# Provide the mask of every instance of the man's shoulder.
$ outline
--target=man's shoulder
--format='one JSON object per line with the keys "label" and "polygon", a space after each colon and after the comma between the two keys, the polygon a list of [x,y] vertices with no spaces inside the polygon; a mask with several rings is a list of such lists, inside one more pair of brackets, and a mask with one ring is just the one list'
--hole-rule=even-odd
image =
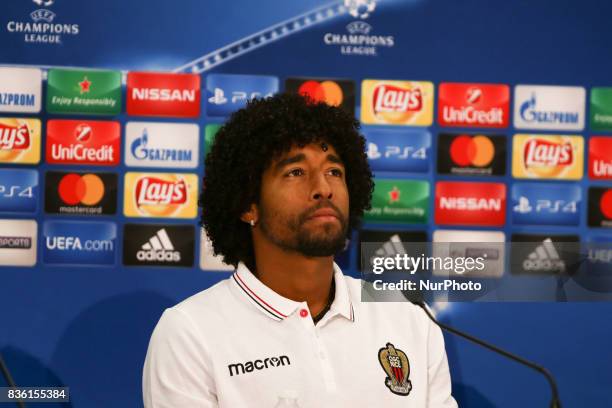
{"label": "man's shoulder", "polygon": [[171,309],[179,312],[194,320],[202,321],[204,319],[208,319],[219,314],[229,303],[233,298],[229,288],[231,276],[218,282],[210,287],[199,292],[185,299],[174,306]]}

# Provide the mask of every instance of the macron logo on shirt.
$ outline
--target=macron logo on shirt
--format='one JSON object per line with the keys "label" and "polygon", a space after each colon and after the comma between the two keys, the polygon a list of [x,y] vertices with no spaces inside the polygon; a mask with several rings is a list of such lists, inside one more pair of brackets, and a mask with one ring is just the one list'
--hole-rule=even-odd
{"label": "macron logo on shirt", "polygon": [[245,363],[236,363],[228,365],[230,376],[238,375],[253,372],[255,369],[259,370],[282,366],[289,365],[291,364],[288,356],[283,356],[278,357],[266,358],[262,360],[258,359],[253,361],[249,361]]}

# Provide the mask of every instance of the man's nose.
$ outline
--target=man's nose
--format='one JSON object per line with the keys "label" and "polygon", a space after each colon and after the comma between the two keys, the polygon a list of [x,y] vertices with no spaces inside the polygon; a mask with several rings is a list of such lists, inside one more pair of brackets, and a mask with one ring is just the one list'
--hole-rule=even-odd
{"label": "man's nose", "polygon": [[327,199],[331,199],[333,194],[331,185],[327,179],[325,174],[321,172],[313,175],[312,186],[312,198],[316,200]]}

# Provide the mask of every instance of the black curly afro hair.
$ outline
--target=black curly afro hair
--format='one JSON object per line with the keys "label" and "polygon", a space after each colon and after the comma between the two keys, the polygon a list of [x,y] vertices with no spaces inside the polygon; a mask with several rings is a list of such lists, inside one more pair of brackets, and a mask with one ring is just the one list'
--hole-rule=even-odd
{"label": "black curly afro hair", "polygon": [[359,225],[364,211],[370,209],[373,186],[372,175],[365,152],[365,138],[358,132],[359,122],[341,108],[330,106],[324,103],[317,103],[299,95],[279,94],[273,97],[251,100],[245,108],[233,113],[228,122],[220,128],[205,161],[205,173],[202,192],[199,201],[202,211],[200,223],[205,229],[212,243],[215,255],[222,255],[225,263],[235,266],[241,261],[251,268],[255,265],[250,226],[239,218],[253,203],[259,204],[262,174],[275,159],[295,146],[304,146],[311,143],[325,142],[334,147],[344,164],[349,198],[349,212],[348,233]]}

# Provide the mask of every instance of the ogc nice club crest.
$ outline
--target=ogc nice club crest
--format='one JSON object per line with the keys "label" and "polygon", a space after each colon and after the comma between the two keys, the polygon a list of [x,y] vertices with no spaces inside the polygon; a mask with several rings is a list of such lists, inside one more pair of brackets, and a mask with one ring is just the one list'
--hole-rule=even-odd
{"label": "ogc nice club crest", "polygon": [[408,378],[410,374],[410,367],[408,359],[405,353],[401,350],[395,348],[393,344],[387,342],[386,347],[379,350],[378,357],[380,363],[387,376],[385,380],[385,384],[390,390],[392,392],[398,395],[408,395],[412,388],[411,382]]}

